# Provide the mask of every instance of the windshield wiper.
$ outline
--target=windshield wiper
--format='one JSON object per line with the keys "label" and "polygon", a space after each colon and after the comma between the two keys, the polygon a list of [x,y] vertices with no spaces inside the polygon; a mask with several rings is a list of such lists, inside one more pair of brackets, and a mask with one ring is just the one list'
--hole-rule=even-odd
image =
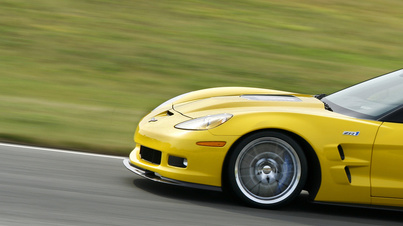
{"label": "windshield wiper", "polygon": [[333,112],[333,110],[326,102],[322,101],[324,103],[325,109]]}
{"label": "windshield wiper", "polygon": [[314,95],[314,97],[320,100],[326,96],[328,95],[326,94],[316,94],[318,95]]}
{"label": "windshield wiper", "polygon": [[318,94],[314,96],[316,98],[320,100],[324,103],[325,109],[333,112],[332,108],[324,101],[322,99],[328,95],[326,94]]}

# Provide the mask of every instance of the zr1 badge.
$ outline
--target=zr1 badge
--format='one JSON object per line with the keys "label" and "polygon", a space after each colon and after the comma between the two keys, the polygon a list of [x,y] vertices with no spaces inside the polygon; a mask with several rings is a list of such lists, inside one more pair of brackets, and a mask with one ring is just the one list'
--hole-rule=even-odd
{"label": "zr1 badge", "polygon": [[344,130],[343,135],[355,136],[358,136],[360,132],[346,131],[345,132]]}

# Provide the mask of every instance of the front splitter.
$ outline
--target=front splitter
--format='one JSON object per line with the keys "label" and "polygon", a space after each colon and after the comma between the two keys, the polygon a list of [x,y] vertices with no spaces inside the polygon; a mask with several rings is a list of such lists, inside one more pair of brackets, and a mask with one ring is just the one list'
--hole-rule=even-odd
{"label": "front splitter", "polygon": [[207,190],[218,191],[222,191],[221,187],[212,186],[200,184],[191,183],[172,179],[163,177],[157,173],[147,170],[141,168],[130,163],[130,159],[126,158],[123,161],[123,163],[127,169],[136,174],[147,179],[157,182],[174,185],[193,188]]}

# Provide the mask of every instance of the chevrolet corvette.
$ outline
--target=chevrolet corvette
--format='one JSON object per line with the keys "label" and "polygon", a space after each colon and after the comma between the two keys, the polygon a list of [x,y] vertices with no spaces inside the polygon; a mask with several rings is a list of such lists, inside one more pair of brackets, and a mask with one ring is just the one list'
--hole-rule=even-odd
{"label": "chevrolet corvette", "polygon": [[133,172],[146,178],[159,182],[204,189],[221,190],[250,206],[273,209],[281,207],[289,203],[304,190],[308,192],[310,200],[318,202],[361,205],[368,206],[388,206],[403,207],[403,171],[401,167],[403,163],[403,69],[401,69],[360,83],[329,95],[310,95],[267,89],[239,87],[212,88],[187,93],[174,98],[158,106],[140,121],[134,136],[135,148],[124,161],[124,165]]}

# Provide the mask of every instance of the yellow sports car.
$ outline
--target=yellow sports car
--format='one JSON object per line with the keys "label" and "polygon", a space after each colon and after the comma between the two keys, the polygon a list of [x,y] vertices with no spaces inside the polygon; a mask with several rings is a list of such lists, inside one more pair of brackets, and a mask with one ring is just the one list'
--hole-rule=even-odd
{"label": "yellow sports car", "polygon": [[292,201],[302,190],[306,190],[313,201],[367,205],[399,206],[403,208],[403,171],[401,167],[403,163],[403,70],[400,70],[363,82],[330,95],[309,95],[265,89],[235,87],[206,89],[183,94],[164,103],[145,116],[139,124],[135,134],[136,146],[124,163],[128,169],[144,177],[161,182],[206,189],[221,190],[228,192],[248,205],[266,208],[278,208]]}

